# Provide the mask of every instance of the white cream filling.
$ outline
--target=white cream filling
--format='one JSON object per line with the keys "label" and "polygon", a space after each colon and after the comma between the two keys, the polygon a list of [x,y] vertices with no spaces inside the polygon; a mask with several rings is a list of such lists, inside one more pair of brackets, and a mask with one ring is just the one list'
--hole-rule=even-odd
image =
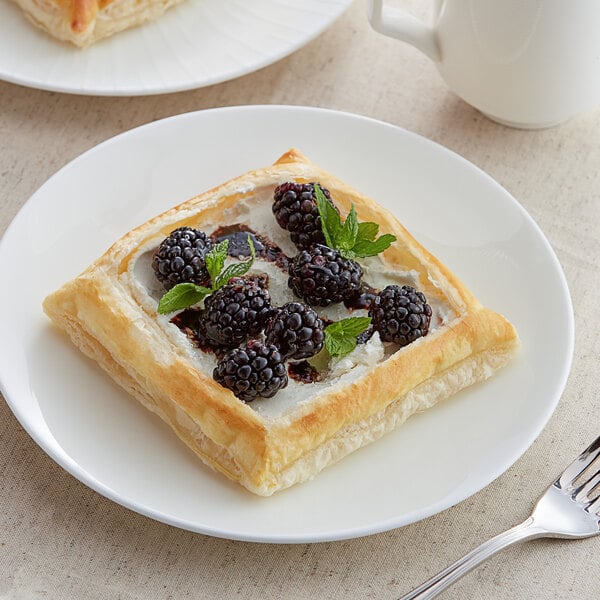
{"label": "white cream filling", "polygon": [[[376,332],[367,343],[359,345],[346,356],[333,358],[319,366],[320,379],[313,383],[299,383],[290,377],[288,386],[280,391],[272,398],[256,400],[248,405],[266,418],[276,418],[288,412],[300,403],[310,401],[332,386],[343,385],[366,375],[371,368],[398,350],[396,346],[382,342]],[[223,222],[228,224],[241,223],[280,247],[287,256],[294,256],[296,250],[287,233],[279,227],[271,212],[271,187],[253,189],[250,187],[239,192],[252,193],[224,213]],[[164,291],[154,276],[151,264],[153,251],[163,238],[149,241],[146,247],[140,249],[130,268],[130,280],[136,300],[149,311],[155,311],[159,299]],[[417,271],[391,271],[379,256],[360,260],[364,273],[363,280],[376,289],[381,289],[390,284],[419,286]],[[214,355],[195,348],[184,333],[171,322],[172,315],[158,315],[159,322],[171,340],[186,352],[189,359],[202,372],[210,376],[218,361]],[[287,286],[288,275],[274,263],[257,258],[249,272],[251,274],[266,274],[269,278],[269,291],[273,305],[278,306],[298,299]],[[456,317],[450,305],[441,298],[427,298],[433,312],[430,332]],[[315,308],[320,315],[327,319],[335,321],[351,316],[366,316],[368,311],[360,309],[349,310],[341,303],[325,308]],[[209,234],[223,223],[204,223],[201,228]]]}

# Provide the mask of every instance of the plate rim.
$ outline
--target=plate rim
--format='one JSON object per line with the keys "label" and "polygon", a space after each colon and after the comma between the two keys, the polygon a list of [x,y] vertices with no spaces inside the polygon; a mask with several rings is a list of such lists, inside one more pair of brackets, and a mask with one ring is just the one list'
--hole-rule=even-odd
{"label": "plate rim", "polygon": [[[46,82],[31,76],[16,75],[4,68],[0,59],[0,81],[37,90],[75,95],[109,97],[141,97],[182,92],[204,88],[240,78],[270,66],[290,56],[312,42],[321,35],[339,19],[350,7],[354,0],[336,0],[340,4],[319,26],[314,28],[295,43],[278,52],[246,65],[240,68],[234,69],[209,77],[197,78],[176,84],[165,86],[162,82],[157,82],[152,85],[143,87],[135,86],[122,87],[116,90],[112,87],[80,86]],[[109,38],[98,43],[111,43]],[[93,46],[84,50],[85,51],[93,50]],[[54,41],[60,45],[66,42]],[[74,50],[80,51],[79,47]],[[19,9],[17,5],[13,8]],[[26,23],[30,27],[34,26]]]}
{"label": "plate rim", "polygon": [[186,112],[144,124],[110,137],[86,150],[61,167],[44,182],[26,201],[9,224],[0,240],[0,263],[3,257],[6,241],[30,211],[35,210],[35,203],[43,200],[43,193],[46,186],[95,152],[128,136],[138,130],[162,127],[175,120],[193,118],[213,113],[248,111],[253,112],[301,112],[325,115],[336,118],[356,119],[394,130],[453,158],[486,179],[487,183],[497,188],[533,229],[541,242],[561,285],[560,290],[568,312],[567,340],[564,363],[551,402],[546,403],[544,412],[538,415],[537,426],[530,429],[524,443],[511,447],[510,457],[501,462],[484,477],[484,484],[479,483],[451,502],[446,498],[434,504],[403,514],[401,518],[393,517],[356,527],[311,533],[282,534],[238,533],[232,530],[190,523],[177,517],[132,501],[99,480],[86,470],[79,467],[61,446],[57,452],[50,440],[40,438],[6,387],[2,364],[0,364],[0,389],[11,411],[28,434],[54,461],[82,483],[107,498],[128,509],[163,523],[194,532],[229,540],[277,544],[327,542],[358,538],[405,526],[435,515],[460,503],[488,486],[520,459],[536,440],[553,414],[565,389],[571,368],[574,350],[574,311],[567,280],[559,260],[550,242],[534,219],[509,192],[481,168],[454,151],[421,135],[392,124],[367,116],[332,109],[290,105],[237,105]]}

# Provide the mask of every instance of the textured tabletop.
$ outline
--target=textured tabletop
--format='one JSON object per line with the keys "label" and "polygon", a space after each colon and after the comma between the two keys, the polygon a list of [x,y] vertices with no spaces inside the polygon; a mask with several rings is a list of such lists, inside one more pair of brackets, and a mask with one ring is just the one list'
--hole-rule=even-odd
{"label": "textured tabletop", "polygon": [[[356,2],[328,31],[294,54],[262,70],[216,86],[176,94],[128,98],[72,96],[36,90],[0,82],[0,234],[31,195],[52,174],[83,151],[129,128],[179,113],[221,106],[248,104],[288,104],[324,107],[365,115],[403,127],[455,151],[491,175],[525,207],[549,239],[563,267],[571,292],[575,315],[575,352],[571,373],[558,408],[537,440],[514,466],[479,493],[440,514],[400,529],[348,541],[293,545],[275,545],[228,541],[188,532],[145,518],[98,495],[61,469],[28,437],[4,402],[0,402],[0,599],[74,598],[173,599],[186,598],[398,598],[479,543],[524,519],[539,495],[567,462],[600,433],[600,335],[600,108],[555,128],[539,131],[512,130],[489,121],[450,92],[429,60],[412,48],[379,36],[367,26],[363,2]],[[576,542],[543,539],[507,550],[455,584],[443,597],[458,600],[477,598],[507,600],[535,598],[595,600],[600,597],[600,537]],[[419,13],[419,2],[405,3]]]}

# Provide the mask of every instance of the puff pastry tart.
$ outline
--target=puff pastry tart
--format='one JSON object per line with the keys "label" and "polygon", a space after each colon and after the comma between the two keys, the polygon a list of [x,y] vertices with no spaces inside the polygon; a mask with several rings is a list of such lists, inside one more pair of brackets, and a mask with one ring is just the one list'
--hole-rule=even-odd
{"label": "puff pastry tart", "polygon": [[[420,245],[393,215],[292,149],[271,166],[249,172],[185,202],[130,231],[76,278],[46,298],[43,307],[51,319],[70,336],[73,342],[144,406],[161,417],[205,463],[263,497],[313,477],[325,467],[398,427],[410,416],[489,376],[511,359],[519,344],[515,328],[502,316],[483,306],[449,269]],[[164,307],[165,297],[177,297],[177,291],[201,293],[188,308]],[[331,224],[337,219],[340,246],[336,251]],[[360,329],[346,329],[346,337],[336,337],[350,322]],[[230,256],[215,259],[225,246]],[[221,276],[221,288],[213,284]],[[241,276],[240,265],[249,270]]]}
{"label": "puff pastry tart", "polygon": [[171,7],[184,0],[14,0],[21,8],[30,21],[57,39],[69,42],[81,47],[85,47],[101,39],[123,30],[155,19]]}

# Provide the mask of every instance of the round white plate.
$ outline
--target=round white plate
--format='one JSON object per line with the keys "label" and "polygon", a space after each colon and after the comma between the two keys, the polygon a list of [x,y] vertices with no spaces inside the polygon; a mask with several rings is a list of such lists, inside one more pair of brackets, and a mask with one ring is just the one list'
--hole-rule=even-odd
{"label": "round white plate", "polygon": [[190,0],[170,10],[154,22],[119,33],[84,50],[56,41],[27,22],[17,6],[6,0],[0,3],[0,79],[40,89],[79,94],[102,95],[145,95],[180,91],[215,84],[238,77],[273,63],[290,54],[315,38],[337,19],[350,4],[350,0]]}
{"label": "round white plate", "polygon": [[[6,286],[1,298],[0,377],[3,392],[17,418],[34,439],[53,459],[91,488],[133,510],[178,527],[226,538],[272,542],[307,542],[350,538],[399,527],[441,511],[483,488],[515,462],[539,434],[556,406],[569,370],[573,344],[572,306],[563,274],[548,241],[520,205],[485,173],[450,151],[415,134],[364,117],[312,108],[258,106],[218,109],[181,115],[146,125],[104,142],[67,165],[35,193],[11,224],[0,245],[0,279]],[[487,305],[505,314],[519,329],[523,346],[517,359],[496,376],[413,418],[398,430],[325,470],[316,479],[267,498],[256,497],[205,467],[161,421],[125,394],[50,325],[40,307],[43,297],[80,272],[123,233],[169,207],[244,171],[271,163],[292,146],[396,213],[414,235],[460,276]]]}

